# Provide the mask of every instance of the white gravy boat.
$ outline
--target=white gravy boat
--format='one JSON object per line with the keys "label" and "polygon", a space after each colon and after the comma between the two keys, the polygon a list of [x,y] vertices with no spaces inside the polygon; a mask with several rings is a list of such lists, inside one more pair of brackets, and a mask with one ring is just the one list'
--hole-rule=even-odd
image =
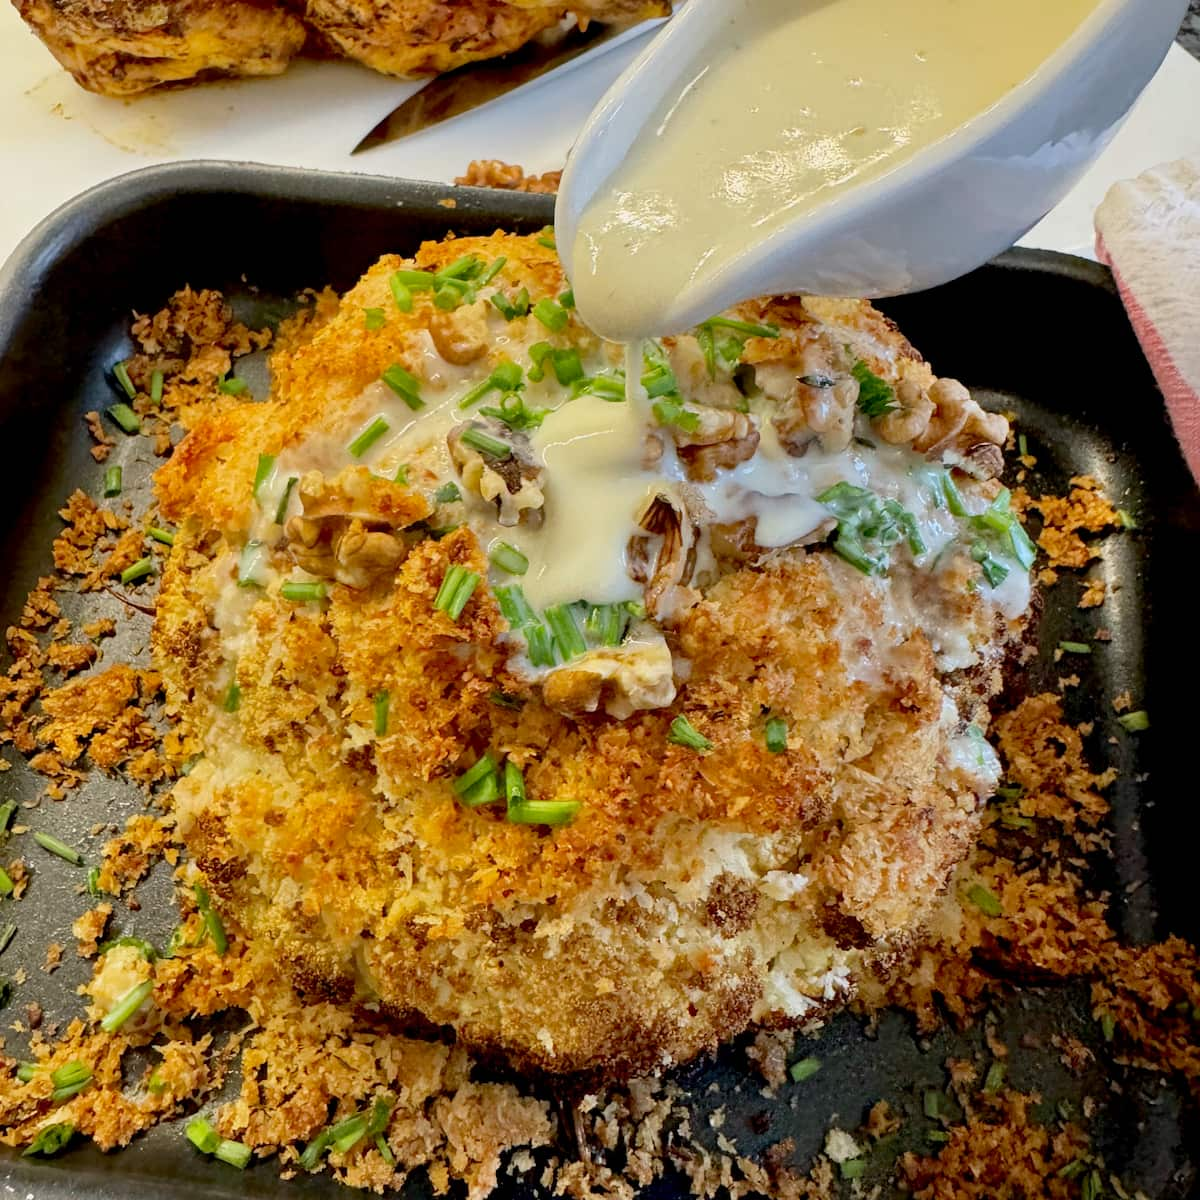
{"label": "white gravy boat", "polygon": [[[921,150],[885,174],[869,180],[772,231],[688,290],[662,317],[662,332],[679,332],[749,296],[803,292],[839,296],[878,297],[927,289],[970,271],[1019,239],[1060,200],[1111,138],[1168,51],[1187,9],[1187,0],[1098,0],[1097,6],[1027,81],[941,140]],[[613,85],[590,116],[569,157],[556,206],[557,246],[570,275],[581,215],[625,157],[646,122],[705,62],[725,9],[724,0],[689,0]]]}

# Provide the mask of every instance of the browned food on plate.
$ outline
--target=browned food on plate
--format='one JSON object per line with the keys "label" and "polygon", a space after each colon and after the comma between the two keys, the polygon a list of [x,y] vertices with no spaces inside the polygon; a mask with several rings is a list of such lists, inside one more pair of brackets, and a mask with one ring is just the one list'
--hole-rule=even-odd
{"label": "browned food on plate", "polygon": [[573,4],[541,0],[308,0],[283,3],[268,0],[12,0],[21,15],[81,86],[104,95],[129,96],[163,86],[220,77],[278,75],[309,41],[387,74],[410,77],[433,74],[514,50],[563,22],[624,21],[667,14],[668,0],[579,0]]}
{"label": "browned food on plate", "polygon": [[521,166],[507,163],[500,160],[473,160],[469,165],[465,174],[456,178],[454,183],[465,186],[486,187],[506,190],[546,194],[556,193],[561,181],[561,170],[550,171],[539,175],[528,175]]}

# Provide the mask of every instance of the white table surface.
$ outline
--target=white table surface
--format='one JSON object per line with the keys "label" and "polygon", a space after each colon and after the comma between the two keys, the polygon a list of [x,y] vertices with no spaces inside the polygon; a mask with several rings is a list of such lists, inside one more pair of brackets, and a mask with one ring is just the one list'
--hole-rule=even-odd
{"label": "white table surface", "polygon": [[[104,180],[150,164],[200,158],[216,158],[450,181],[474,158],[499,158],[538,172],[559,167],[584,117],[639,46],[632,44],[528,91],[414,136],[352,158],[349,149],[414,87],[348,63],[301,62],[277,79],[229,82],[126,101],[97,97],[82,91],[26,29],[13,8],[0,0],[0,161],[4,178],[0,198],[0,261],[37,222],[65,200]],[[1092,212],[1111,184],[1160,162],[1200,150],[1200,64],[1176,45],[1114,143],[1071,194],[1022,243],[1088,255],[1092,247]]]}

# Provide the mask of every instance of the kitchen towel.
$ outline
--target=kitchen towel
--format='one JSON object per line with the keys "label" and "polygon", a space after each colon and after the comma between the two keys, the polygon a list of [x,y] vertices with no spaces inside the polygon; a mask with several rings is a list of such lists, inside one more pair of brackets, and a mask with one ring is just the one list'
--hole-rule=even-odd
{"label": "kitchen towel", "polygon": [[1095,214],[1097,257],[1111,268],[1134,329],[1165,398],[1173,426],[1193,475],[1200,483],[1200,156],[1192,156],[1152,169],[1136,178],[1113,186]]}

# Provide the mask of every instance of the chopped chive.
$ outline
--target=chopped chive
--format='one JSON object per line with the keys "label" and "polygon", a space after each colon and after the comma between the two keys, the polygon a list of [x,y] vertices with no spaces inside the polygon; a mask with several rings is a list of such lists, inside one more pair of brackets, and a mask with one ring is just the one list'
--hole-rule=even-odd
{"label": "chopped chive", "polygon": [[386,317],[384,309],[376,307],[369,307],[364,310],[364,324],[366,329],[373,332],[383,328],[386,323]]}
{"label": "chopped chive", "polygon": [[567,386],[584,378],[584,371],[579,353],[575,348],[551,350],[550,361],[559,385]]}
{"label": "chopped chive", "polygon": [[1117,511],[1117,517],[1120,524],[1125,530],[1136,530],[1138,526],[1134,518],[1127,510],[1122,509]]}
{"label": "chopped chive", "polygon": [[512,449],[508,444],[488,434],[482,430],[473,426],[466,429],[460,437],[463,443],[499,461],[504,461],[512,457]]}
{"label": "chopped chive", "polygon": [[510,760],[505,762],[504,769],[504,792],[507,805],[510,811],[527,803],[527,798],[522,771]]}
{"label": "chopped chive", "polygon": [[659,425],[676,427],[686,432],[696,432],[699,427],[699,414],[687,408],[678,396],[669,395],[654,401],[651,407],[654,416]]}
{"label": "chopped chive", "polygon": [[41,831],[35,831],[33,835],[36,842],[49,852],[76,866],[82,866],[84,861],[83,857],[78,851],[52,835]]}
{"label": "chopped chive", "polygon": [[86,880],[88,894],[94,897],[100,896],[101,892],[99,884],[100,874],[100,868],[96,866],[89,868]]}
{"label": "chopped chive", "polygon": [[668,735],[668,741],[703,753],[713,748],[713,742],[696,730],[687,717],[681,714],[672,721]]}
{"label": "chopped chive", "polygon": [[119,403],[109,407],[107,411],[112,420],[127,434],[133,435],[141,433],[141,422],[134,410],[124,403]]}
{"label": "chopped chive", "polygon": [[1028,447],[1026,435],[1022,433],[1018,437],[1018,451],[1019,457],[1023,458],[1028,456]]}
{"label": "chopped chive", "polygon": [[1036,547],[1016,517],[1008,528],[1008,535],[1012,551],[1023,569],[1028,571],[1032,566],[1037,554]]}
{"label": "chopped chive", "polygon": [[240,395],[248,390],[248,385],[245,380],[237,377],[223,378],[218,383],[218,389],[221,393],[231,395]]}
{"label": "chopped chive", "polygon": [[861,1157],[842,1161],[839,1165],[841,1178],[847,1180],[860,1178],[866,1173],[867,1159]]}
{"label": "chopped chive", "polygon": [[509,543],[502,541],[498,541],[489,549],[489,561],[497,568],[509,574],[520,576],[527,572],[529,565],[529,560],[523,553]]}
{"label": "chopped chive", "polygon": [[893,387],[869,368],[865,362],[858,360],[851,369],[851,373],[859,385],[859,393],[857,402],[859,410],[869,417],[881,416],[895,409],[895,393]]}
{"label": "chopped chive", "polygon": [[457,485],[450,481],[438,488],[434,495],[434,501],[438,504],[452,503],[461,500],[461,492]]}
{"label": "chopped chive", "polygon": [[420,381],[400,364],[392,364],[382,374],[381,379],[411,410],[416,411],[424,406],[424,402],[420,395]]}
{"label": "chopped chive", "polygon": [[22,1152],[23,1156],[42,1155],[49,1157],[59,1153],[71,1140],[75,1131],[75,1125],[69,1121],[45,1126],[39,1130],[33,1142]]}
{"label": "chopped chive", "polygon": [[120,574],[120,582],[127,585],[138,581],[154,573],[155,565],[153,558],[149,557],[144,557],[123,570]]}
{"label": "chopped chive", "polygon": [[274,523],[282,526],[285,522],[292,493],[298,482],[298,477],[290,476],[286,483],[275,513]]}
{"label": "chopped chive", "polygon": [[1072,1179],[1083,1173],[1087,1168],[1087,1163],[1085,1159],[1077,1158],[1066,1164],[1056,1172],[1056,1176],[1061,1178]]}
{"label": "chopped chive", "polygon": [[130,990],[101,1021],[102,1030],[109,1033],[116,1032],[133,1017],[153,991],[153,979],[147,979]]}
{"label": "chopped chive", "polygon": [[458,620],[480,580],[479,575],[458,564],[454,564],[447,570],[433,604],[434,608],[445,613],[454,621]]}
{"label": "chopped chive", "polygon": [[997,1093],[1003,1085],[1006,1075],[1007,1069],[1005,1062],[997,1060],[990,1065],[983,1084],[983,1092],[988,1093]]}
{"label": "chopped chive", "polygon": [[1117,718],[1119,724],[1128,732],[1140,732],[1149,729],[1150,723],[1148,713],[1144,710],[1139,710],[1122,715]]}
{"label": "chopped chive", "polygon": [[0,866],[0,896],[5,896],[10,895],[13,891],[15,886],[11,878],[4,869]]}
{"label": "chopped chive", "polygon": [[465,279],[474,278],[482,269],[482,262],[475,254],[468,254],[458,258],[448,265],[437,272],[437,278],[443,281],[447,279]]}
{"label": "chopped chive", "polygon": [[944,501],[951,514],[957,517],[967,517],[968,513],[959,491],[948,471],[942,470],[939,474],[938,481],[940,485]]}
{"label": "chopped chive", "polygon": [[786,721],[781,718],[773,717],[766,722],[765,731],[765,740],[768,751],[773,754],[783,753],[787,749],[788,727]]}
{"label": "chopped chive", "polygon": [[240,707],[241,697],[241,690],[239,684],[235,678],[229,685],[224,697],[222,705],[223,709],[226,713],[236,713]]}
{"label": "chopped chive", "polygon": [[967,892],[967,897],[973,905],[987,916],[992,917],[998,917],[1002,915],[1002,907],[997,897],[987,887],[977,884],[969,888]]}
{"label": "chopped chive", "polygon": [[810,1078],[820,1071],[822,1064],[820,1059],[815,1057],[808,1057],[795,1062],[789,1069],[789,1073],[792,1080],[797,1083],[802,1082]]}
{"label": "chopped chive", "polygon": [[137,394],[137,390],[129,377],[126,362],[122,361],[115,364],[113,368],[113,374],[118,383],[129,399],[133,399]]}
{"label": "chopped chive", "polygon": [[193,888],[197,909],[203,918],[207,933],[211,936],[218,954],[223,956],[228,948],[228,940],[222,921],[212,906],[210,896],[206,888],[200,884],[194,884]]}
{"label": "chopped chive", "polygon": [[123,475],[122,466],[116,465],[106,469],[104,480],[104,497],[118,497],[122,491]]}
{"label": "chopped chive", "polygon": [[175,538],[173,533],[167,530],[157,527],[149,527],[147,531],[148,536],[153,540],[168,546],[173,546]]}
{"label": "chopped chive", "polygon": [[1071,641],[1059,641],[1059,649],[1065,653],[1084,654],[1092,654],[1092,648],[1090,644]]}
{"label": "chopped chive", "polygon": [[493,691],[489,696],[489,701],[496,706],[510,710],[520,711],[524,706],[524,701],[519,697],[515,696],[499,691]]}
{"label": "chopped chive", "polygon": [[565,309],[570,310],[575,308],[575,297],[572,289],[568,289],[558,296],[558,303]]}
{"label": "chopped chive", "polygon": [[385,689],[380,691],[375,695],[373,703],[374,711],[374,730],[376,735],[381,737],[387,734],[388,727],[390,700],[390,692]]}
{"label": "chopped chive", "polygon": [[631,614],[626,606],[620,603],[590,606],[585,623],[586,632],[603,646],[614,647],[620,645],[624,639]]}
{"label": "chopped chive", "polygon": [[383,1134],[381,1133],[376,1135],[375,1140],[376,1147],[381,1156],[389,1167],[394,1166],[396,1161],[395,1157]]}
{"label": "chopped chive", "polygon": [[211,1154],[215,1151],[221,1140],[217,1132],[208,1120],[201,1117],[196,1117],[189,1121],[185,1129],[185,1137],[200,1151],[207,1154]]}
{"label": "chopped chive", "polygon": [[582,806],[580,801],[565,799],[561,800],[527,800],[515,807],[508,807],[507,820],[513,823],[557,826],[570,823]]}
{"label": "chopped chive", "polygon": [[367,1136],[373,1136],[386,1130],[393,1108],[393,1102],[389,1099],[380,1096],[374,1102],[366,1130]]}
{"label": "chopped chive", "polygon": [[934,1120],[951,1116],[950,1101],[945,1093],[937,1089],[927,1089],[923,1094],[922,1102],[924,1115],[929,1119]]}
{"label": "chopped chive", "polygon": [[153,962],[158,956],[154,946],[146,940],[133,935],[124,935],[108,940],[99,946],[98,952],[101,956],[118,947],[131,947],[137,949],[147,961]]}
{"label": "chopped chive", "polygon": [[10,923],[0,928],[0,953],[4,952],[12,941],[16,934],[17,930],[15,924]]}
{"label": "chopped chive", "polygon": [[463,294],[457,289],[449,285],[449,280],[447,284],[440,287],[434,292],[433,302],[436,307],[444,311],[454,311],[463,301]]}
{"label": "chopped chive", "polygon": [[393,277],[412,290],[431,290],[436,284],[436,276],[431,272],[423,270],[401,269],[394,273]]}
{"label": "chopped chive", "polygon": [[453,782],[452,787],[457,794],[461,795],[469,791],[478,783],[489,775],[494,774],[497,768],[497,763],[490,751],[484,753],[473,766],[461,775]]}
{"label": "chopped chive", "polygon": [[397,308],[404,312],[411,312],[413,307],[413,298],[411,288],[400,277],[401,272],[397,272],[390,277],[389,284],[392,295]]}
{"label": "chopped chive", "polygon": [[20,1062],[16,1071],[16,1076],[19,1081],[23,1083],[31,1082],[36,1075],[39,1069],[39,1063],[27,1061],[25,1062]]}
{"label": "chopped chive", "polygon": [[276,459],[275,455],[259,453],[252,491],[253,498],[258,499],[260,490],[262,486],[270,476],[275,467]]}
{"label": "chopped chive", "polygon": [[495,591],[495,597],[503,615],[512,629],[516,630],[537,623],[537,617],[525,596],[522,588],[518,585],[500,586]]}
{"label": "chopped chive", "polygon": [[926,1132],[925,1136],[928,1141],[938,1144],[949,1143],[951,1135],[944,1130],[938,1129],[933,1129]]}
{"label": "chopped chive", "polygon": [[348,1152],[365,1136],[367,1127],[367,1119],[359,1113],[334,1125],[330,1130],[331,1140],[333,1148],[342,1153]]}
{"label": "chopped chive", "polygon": [[163,394],[164,376],[162,370],[156,370],[152,372],[151,381],[150,400],[156,405],[161,404]]}
{"label": "chopped chive", "polygon": [[559,653],[565,662],[587,653],[587,644],[576,622],[573,607],[564,603],[547,608],[544,613],[544,618],[550,630]]}
{"label": "chopped chive", "polygon": [[296,603],[311,603],[324,601],[326,594],[325,584],[321,582],[290,581],[282,584],[280,588],[280,595],[285,600]]}
{"label": "chopped chive", "polygon": [[409,474],[410,468],[408,464],[401,464],[397,469],[394,477],[393,482],[407,486],[409,483]]}
{"label": "chopped chive", "polygon": [[506,264],[507,260],[506,256],[500,256],[492,262],[482,274],[478,277],[477,284],[480,286],[484,286],[489,283],[496,277]]}
{"label": "chopped chive", "polygon": [[63,1065],[51,1073],[51,1082],[53,1086],[52,1099],[55,1103],[60,1103],[84,1089],[93,1078],[93,1072],[85,1063],[76,1060]]}
{"label": "chopped chive", "polygon": [[717,328],[728,329],[749,336],[754,336],[774,339],[780,337],[780,329],[773,324],[765,323],[751,323],[721,316],[717,316],[708,319],[702,323],[702,327],[711,330]]}
{"label": "chopped chive", "polygon": [[1106,1011],[1100,1014],[1098,1019],[1100,1023],[1102,1035],[1106,1042],[1112,1042],[1114,1037],[1116,1024],[1114,1016],[1110,1013]]}
{"label": "chopped chive", "polygon": [[477,762],[452,783],[452,788],[464,806],[472,808],[491,803],[501,797],[501,790],[497,773],[497,763],[491,752],[486,752]]}
{"label": "chopped chive", "polygon": [[523,631],[526,637],[528,658],[531,664],[536,667],[553,667],[558,660],[556,653],[556,643],[549,629],[538,621],[536,624],[526,626]]}
{"label": "chopped chive", "polygon": [[490,297],[490,303],[509,321],[513,320],[517,315],[514,305],[500,292],[495,292]]}
{"label": "chopped chive", "polygon": [[1103,1193],[1103,1182],[1100,1172],[1094,1167],[1084,1179],[1081,1186],[1081,1200],[1097,1200]]}
{"label": "chopped chive", "polygon": [[569,321],[569,314],[560,304],[549,298],[542,298],[533,305],[532,314],[543,326],[553,332],[560,332],[565,329]]}
{"label": "chopped chive", "polygon": [[10,823],[16,811],[16,804],[11,801],[7,801],[0,805],[0,835],[7,832]]}
{"label": "chopped chive", "polygon": [[382,416],[378,416],[348,445],[348,451],[353,458],[360,458],[377,441],[387,433],[390,428],[388,421]]}
{"label": "chopped chive", "polygon": [[542,246],[552,250],[557,250],[555,234],[552,226],[545,226],[536,239],[537,243]]}
{"label": "chopped chive", "polygon": [[1000,816],[1000,823],[1007,828],[1012,829],[1022,829],[1027,830],[1034,828],[1034,821],[1030,818],[1024,816],[1019,813],[1010,811],[1003,811]]}
{"label": "chopped chive", "polygon": [[249,1162],[252,1154],[250,1147],[238,1141],[222,1139],[212,1153],[214,1158],[243,1171]]}
{"label": "chopped chive", "polygon": [[332,1143],[332,1135],[330,1129],[326,1128],[320,1131],[306,1146],[300,1158],[300,1164],[303,1169],[311,1172],[317,1167]]}

